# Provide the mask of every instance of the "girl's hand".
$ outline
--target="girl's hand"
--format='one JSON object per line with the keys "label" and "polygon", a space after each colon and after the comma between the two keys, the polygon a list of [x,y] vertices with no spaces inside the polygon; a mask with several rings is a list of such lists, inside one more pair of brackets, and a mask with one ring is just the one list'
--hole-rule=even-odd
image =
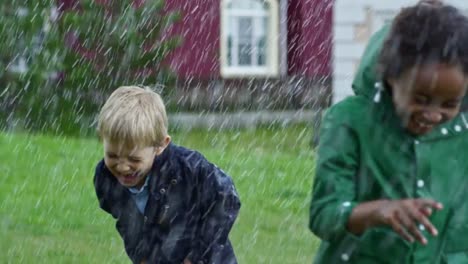
{"label": "girl's hand", "polygon": [[421,229],[426,229],[434,236],[438,236],[438,231],[427,218],[432,214],[433,209],[441,210],[443,205],[433,200],[427,199],[406,199],[404,200],[389,200],[381,204],[381,206],[376,210],[373,216],[376,223],[390,226],[400,235],[408,241],[413,242],[416,240],[425,245],[427,244],[427,239],[422,234],[418,226],[418,222]]}
{"label": "girl's hand", "polygon": [[192,262],[186,258],[186,260],[185,258],[183,264],[192,264]]}

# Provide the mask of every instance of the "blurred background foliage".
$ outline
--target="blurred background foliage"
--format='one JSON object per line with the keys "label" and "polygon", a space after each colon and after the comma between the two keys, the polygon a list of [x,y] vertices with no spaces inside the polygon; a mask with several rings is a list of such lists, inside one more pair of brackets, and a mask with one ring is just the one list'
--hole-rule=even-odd
{"label": "blurred background foliage", "polygon": [[180,19],[180,12],[168,12],[164,10],[165,0],[144,1],[124,0],[115,1],[81,0],[65,11],[56,0],[13,0],[0,3],[0,15],[2,19],[0,26],[0,68],[0,129],[38,131],[45,133],[75,135],[89,135],[93,133],[93,119],[100,106],[112,90],[123,84],[134,84],[170,87],[163,91],[168,92],[175,79],[174,74],[164,64],[165,57],[182,42],[180,36],[168,36],[164,31]]}

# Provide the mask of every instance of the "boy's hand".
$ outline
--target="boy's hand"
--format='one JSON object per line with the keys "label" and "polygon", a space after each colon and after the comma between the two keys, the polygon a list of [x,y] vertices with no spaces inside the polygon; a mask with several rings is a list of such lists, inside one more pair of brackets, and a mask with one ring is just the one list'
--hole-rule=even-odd
{"label": "boy's hand", "polygon": [[186,260],[185,258],[183,264],[192,264],[192,262],[186,258]]}
{"label": "boy's hand", "polygon": [[432,214],[433,209],[441,210],[443,205],[433,200],[427,199],[406,199],[404,200],[390,200],[383,203],[382,206],[375,210],[374,219],[375,223],[391,226],[397,233],[410,242],[414,242],[415,239],[423,244],[427,244],[427,239],[423,236],[418,227],[417,222],[421,225],[431,233],[432,235],[437,236],[438,232],[437,230],[427,218]]}

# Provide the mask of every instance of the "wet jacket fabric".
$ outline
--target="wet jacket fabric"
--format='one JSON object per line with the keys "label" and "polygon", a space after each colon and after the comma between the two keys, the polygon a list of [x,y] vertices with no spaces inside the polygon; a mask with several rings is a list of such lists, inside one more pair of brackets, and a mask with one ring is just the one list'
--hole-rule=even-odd
{"label": "wet jacket fabric", "polygon": [[123,239],[126,251],[133,263],[140,263],[144,260],[149,264],[181,264],[186,257],[194,264],[211,263],[223,263],[230,264],[237,263],[228,235],[240,209],[240,202],[232,180],[220,169],[206,160],[200,153],[181,147],[171,143],[154,161],[149,182],[149,197],[143,215],[139,210],[129,190],[120,184],[107,168],[103,160],[97,165],[94,180],[95,189],[101,208],[116,219],[116,228]]}
{"label": "wet jacket fabric", "polygon": [[[315,258],[315,263],[352,263],[365,264],[440,263],[461,264],[468,263],[468,114],[463,112],[454,119],[435,128],[428,134],[417,137],[406,132],[395,112],[389,92],[382,92],[380,100],[374,101],[376,92],[375,85],[377,78],[375,72],[376,59],[389,28],[385,28],[373,36],[367,48],[353,84],[354,95],[328,109],[322,124],[310,213],[309,227],[322,241]],[[363,202],[381,199],[403,199],[406,198],[430,198],[441,202],[444,206],[443,210],[434,212],[429,219],[438,230],[440,234],[435,238],[420,225],[422,232],[428,240],[428,245],[407,242],[389,227],[377,227],[369,229],[359,236],[347,232],[346,224],[353,208]]]}

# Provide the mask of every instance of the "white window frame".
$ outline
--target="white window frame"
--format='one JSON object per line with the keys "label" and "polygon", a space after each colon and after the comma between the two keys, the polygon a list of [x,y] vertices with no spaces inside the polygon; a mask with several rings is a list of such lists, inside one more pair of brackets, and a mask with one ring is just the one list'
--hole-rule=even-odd
{"label": "white window frame", "polygon": [[[228,4],[237,0],[221,0],[221,28],[220,49],[221,59],[220,57],[221,71],[221,76],[225,78],[261,77],[277,77],[279,74],[279,8],[277,0],[258,0],[256,1],[267,2],[269,7],[269,11],[262,14],[256,11],[241,10],[228,10]],[[266,33],[266,61],[265,65],[259,66],[250,65],[248,66],[232,66],[228,65],[228,21],[231,15],[258,18],[268,16],[268,29]],[[255,26],[260,24],[254,22],[253,34],[260,29]],[[232,45],[233,54],[236,54],[237,45]],[[254,48],[252,58],[256,57]],[[233,56],[233,60],[237,60],[237,56]],[[236,23],[234,27],[238,26]],[[259,18],[257,21],[261,21]]]}

